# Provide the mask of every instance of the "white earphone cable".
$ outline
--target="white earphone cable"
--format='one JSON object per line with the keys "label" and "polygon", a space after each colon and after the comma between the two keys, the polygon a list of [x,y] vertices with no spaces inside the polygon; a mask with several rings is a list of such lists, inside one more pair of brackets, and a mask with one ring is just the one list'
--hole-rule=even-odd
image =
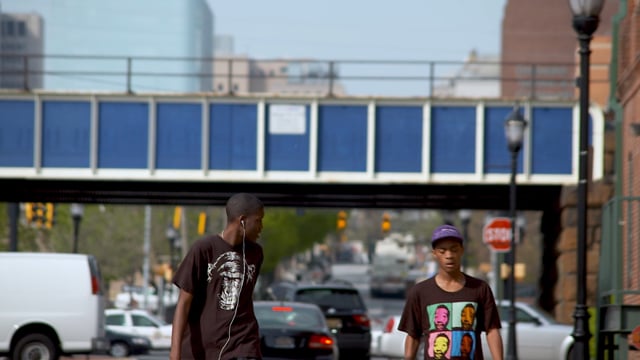
{"label": "white earphone cable", "polygon": [[238,293],[238,297],[235,308],[233,316],[229,324],[228,331],[228,337],[220,351],[218,358],[220,360],[223,353],[230,340],[231,336],[231,328],[234,321],[235,321],[239,305],[241,293],[244,285],[246,269],[245,246],[245,239],[246,231],[243,223],[243,231],[242,248],[243,258],[242,262],[243,270],[241,280],[240,288]]}

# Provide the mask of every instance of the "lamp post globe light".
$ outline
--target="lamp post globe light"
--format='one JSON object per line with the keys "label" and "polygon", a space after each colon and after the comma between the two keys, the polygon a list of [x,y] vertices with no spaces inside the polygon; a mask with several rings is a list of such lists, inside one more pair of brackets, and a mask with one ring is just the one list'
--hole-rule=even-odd
{"label": "lamp post globe light", "polygon": [[[176,228],[174,228],[173,224],[169,224],[166,231],[166,236],[168,241],[169,247],[169,265],[172,272],[175,272],[175,261],[174,250],[177,246],[176,245],[179,238],[179,234]],[[173,296],[173,286],[170,289],[170,296]]]}
{"label": "lamp post globe light", "polygon": [[178,236],[178,231],[174,228],[172,224],[169,224],[166,231],[166,236],[168,241],[170,254],[169,257],[169,264],[172,270],[174,270],[174,248],[176,247],[176,243]]}
{"label": "lamp post globe light", "polygon": [[588,135],[589,83],[590,41],[599,24],[599,16],[604,4],[604,0],[568,0],[573,16],[573,27],[576,32],[579,43],[580,65],[580,75],[578,83],[579,89],[579,153],[577,195],[577,289],[576,305],[574,313],[574,329],[572,335],[575,341],[574,359],[589,359],[589,341],[590,335],[588,325],[589,316],[586,305],[586,235],[587,189]]}
{"label": "lamp post globe light", "polygon": [[73,253],[77,253],[78,251],[79,230],[79,226],[83,216],[84,211],[83,204],[73,203],[71,205],[71,212],[73,223],[74,228],[73,235]]}
{"label": "lamp post globe light", "polygon": [[509,255],[509,264],[510,269],[508,282],[509,308],[509,318],[507,350],[507,359],[514,360],[518,358],[517,352],[516,329],[515,292],[515,280],[516,236],[515,232],[516,218],[516,183],[517,161],[518,154],[522,146],[526,126],[526,122],[517,104],[513,110],[507,117],[505,121],[505,134],[509,150],[511,154],[510,204],[511,234],[511,249]]}

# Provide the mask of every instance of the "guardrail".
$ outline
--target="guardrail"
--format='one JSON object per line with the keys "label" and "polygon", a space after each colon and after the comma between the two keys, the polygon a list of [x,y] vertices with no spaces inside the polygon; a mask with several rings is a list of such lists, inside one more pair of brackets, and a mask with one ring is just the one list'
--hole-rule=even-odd
{"label": "guardrail", "polygon": [[[245,57],[193,58],[132,56],[0,54],[0,88],[16,88],[28,91],[37,89],[58,90],[100,90],[132,92],[208,92],[227,95],[240,95],[254,93],[308,94],[326,96],[354,95],[421,96],[448,98],[460,97],[554,99],[575,99],[576,63],[512,63],[476,60],[461,61],[377,60],[250,59]],[[608,83],[608,71],[602,71],[603,75],[592,75],[591,83]],[[608,64],[592,64],[592,68],[608,69]]]}

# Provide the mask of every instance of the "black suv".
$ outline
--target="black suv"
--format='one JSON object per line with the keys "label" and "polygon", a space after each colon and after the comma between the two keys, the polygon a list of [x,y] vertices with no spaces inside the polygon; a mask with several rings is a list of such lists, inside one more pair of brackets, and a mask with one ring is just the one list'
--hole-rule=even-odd
{"label": "black suv", "polygon": [[328,326],[337,339],[339,351],[341,358],[368,359],[370,358],[371,335],[371,328],[366,306],[357,289],[347,282],[335,280],[330,280],[321,284],[307,283],[281,282],[272,284],[267,291],[274,300],[295,301],[311,303],[315,304],[321,308],[325,316]]}

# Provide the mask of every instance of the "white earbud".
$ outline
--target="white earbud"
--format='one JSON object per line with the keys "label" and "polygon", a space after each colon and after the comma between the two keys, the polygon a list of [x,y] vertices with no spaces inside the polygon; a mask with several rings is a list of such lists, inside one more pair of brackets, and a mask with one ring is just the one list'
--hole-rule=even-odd
{"label": "white earbud", "polygon": [[245,226],[244,220],[241,220],[241,224],[244,230]]}

